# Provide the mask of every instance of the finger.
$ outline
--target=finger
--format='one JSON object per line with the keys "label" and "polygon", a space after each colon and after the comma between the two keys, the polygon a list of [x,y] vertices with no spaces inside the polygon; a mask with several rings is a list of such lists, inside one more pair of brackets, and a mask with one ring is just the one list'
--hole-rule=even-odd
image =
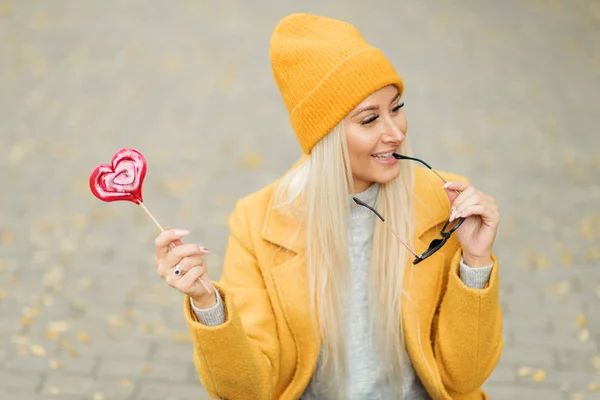
{"label": "finger", "polygon": [[165,276],[165,282],[170,286],[177,288],[177,282],[183,279],[193,271],[200,271],[200,277],[207,272],[207,268],[204,263],[200,265],[193,266],[184,274],[175,275],[172,271]]}
{"label": "finger", "polygon": [[478,215],[483,217],[488,213],[485,206],[482,204],[475,204],[469,206],[463,211],[456,216],[456,218],[467,218],[474,215]]}
{"label": "finger", "polygon": [[456,211],[466,200],[473,196],[477,198],[476,194],[476,190],[474,187],[470,186],[465,189],[457,196],[452,204],[451,211],[452,212]]}
{"label": "finger", "polygon": [[[175,246],[183,245],[182,244],[184,243],[180,240],[178,239],[172,242]],[[167,227],[165,227],[165,230],[170,230],[173,228]]]}
{"label": "finger", "polygon": [[[200,277],[206,273],[206,268],[201,267],[197,266],[198,267],[194,267],[183,276],[174,283],[174,287],[181,292],[186,294],[190,294],[201,295],[207,291],[199,280]],[[206,285],[210,288],[212,285],[208,284]]]}
{"label": "finger", "polygon": [[452,204],[460,193],[465,190],[471,185],[467,182],[463,181],[452,181],[448,182],[445,182],[442,187],[443,187],[448,197],[451,204]]}
{"label": "finger", "polygon": [[162,232],[155,240],[155,250],[157,259],[161,259],[165,257],[169,252],[169,245],[173,242],[180,239],[190,233],[186,230],[174,230],[170,229]]}
{"label": "finger", "polygon": [[473,193],[463,198],[457,199],[453,205],[451,211],[450,221],[451,221],[458,217],[462,216],[461,214],[465,212],[468,208],[479,204],[483,204],[483,200],[481,196],[477,192],[473,192]]}
{"label": "finger", "polygon": [[183,245],[175,247],[168,252],[160,261],[158,264],[158,271],[159,275],[164,276],[170,268],[174,268],[178,264],[186,257],[188,257],[206,254],[206,251],[200,246],[196,244],[183,244]]}
{"label": "finger", "polygon": [[200,255],[198,256],[186,257],[181,260],[173,270],[168,270],[167,273],[176,274],[177,266],[179,267],[179,275],[183,276],[192,268],[196,266],[204,266],[205,264],[203,257]]}

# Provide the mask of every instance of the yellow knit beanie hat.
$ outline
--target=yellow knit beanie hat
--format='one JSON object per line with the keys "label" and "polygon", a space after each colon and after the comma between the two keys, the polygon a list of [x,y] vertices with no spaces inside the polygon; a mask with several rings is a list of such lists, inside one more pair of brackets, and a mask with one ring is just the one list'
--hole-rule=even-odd
{"label": "yellow knit beanie hat", "polygon": [[270,48],[271,63],[274,76],[289,114],[290,121],[304,154],[309,154],[314,145],[336,126],[346,115],[372,93],[390,84],[397,86],[400,92],[403,93],[403,83],[391,64],[381,51],[367,43],[358,30],[349,23],[311,14],[300,13],[286,16],[277,25],[271,37]]}

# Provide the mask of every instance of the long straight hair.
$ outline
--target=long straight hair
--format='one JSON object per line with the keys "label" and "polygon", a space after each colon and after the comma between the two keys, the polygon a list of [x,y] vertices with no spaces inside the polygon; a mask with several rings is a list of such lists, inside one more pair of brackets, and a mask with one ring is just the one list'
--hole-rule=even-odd
{"label": "long straight hair", "polygon": [[[359,207],[351,201],[350,196],[354,191],[354,183],[343,125],[342,122],[314,146],[307,161],[285,175],[278,186],[276,206],[282,212],[290,213],[302,223],[306,230],[306,241],[307,271],[315,340],[322,339],[322,355],[319,375],[315,382],[320,393],[331,399],[344,399],[347,385],[348,362],[346,350],[344,311],[349,288],[350,264],[347,233],[351,207]],[[371,325],[378,348],[378,354],[393,398],[401,398],[404,373],[405,351],[401,317],[404,268],[409,259],[407,249],[380,223],[375,223],[370,269],[369,298]],[[412,247],[414,228],[413,197],[414,177],[412,163],[402,164],[400,175],[388,183],[380,185],[375,207],[385,217],[389,226]],[[413,154],[406,139],[401,146],[401,153],[408,155]]]}

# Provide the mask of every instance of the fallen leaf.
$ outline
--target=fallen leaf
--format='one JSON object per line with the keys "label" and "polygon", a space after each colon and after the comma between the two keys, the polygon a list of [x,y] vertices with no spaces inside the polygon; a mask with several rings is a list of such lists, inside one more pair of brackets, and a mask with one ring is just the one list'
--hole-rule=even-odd
{"label": "fallen leaf", "polygon": [[47,330],[44,335],[44,337],[50,340],[58,340],[60,336],[60,333],[56,331],[52,330]]}
{"label": "fallen leaf", "polygon": [[570,291],[570,283],[567,281],[561,281],[557,286],[557,290],[558,294],[563,295],[565,295],[569,293]]}
{"label": "fallen leaf", "polygon": [[47,307],[52,307],[50,306],[54,305],[54,299],[49,295],[44,295],[42,299],[43,304]]}
{"label": "fallen leaf", "polygon": [[148,323],[141,323],[139,327],[140,331],[144,332],[145,333],[151,333],[155,332],[155,329],[153,325]]}
{"label": "fallen leaf", "polygon": [[595,261],[600,260],[600,247],[595,246],[587,249],[586,256],[587,260],[590,261]]}
{"label": "fallen leaf", "polygon": [[535,382],[540,382],[544,381],[546,377],[546,373],[545,370],[542,369],[538,369],[533,375],[533,377],[532,377]]}
{"label": "fallen leaf", "polygon": [[600,356],[595,356],[593,357],[592,358],[592,365],[593,365],[595,369],[600,370]]}
{"label": "fallen leaf", "polygon": [[563,249],[561,252],[560,256],[561,260],[562,263],[565,268],[571,268],[573,264],[573,256],[571,252]]}
{"label": "fallen leaf", "polygon": [[50,360],[49,365],[50,368],[53,369],[57,369],[61,367],[63,365],[61,361],[53,359],[54,360]]}
{"label": "fallen leaf", "polygon": [[580,314],[577,318],[576,322],[577,326],[581,328],[582,327],[586,325],[587,321],[586,317],[584,315]]}
{"label": "fallen leaf", "polygon": [[26,356],[30,353],[29,352],[26,348],[22,347],[21,346],[18,350],[18,354],[22,356]]}
{"label": "fallen leaf", "polygon": [[79,352],[74,349],[69,349],[69,356],[72,358],[78,358],[80,356]]}
{"label": "fallen leaf", "polygon": [[48,387],[48,392],[51,394],[60,394],[60,389],[57,387],[52,386],[54,387]]}
{"label": "fallen leaf", "polygon": [[11,232],[9,231],[5,231],[2,233],[1,240],[2,244],[5,245],[12,245],[13,241],[13,236]]}
{"label": "fallen leaf", "polygon": [[525,377],[531,375],[532,371],[532,368],[530,367],[521,367],[517,372],[518,376],[523,377]]}
{"label": "fallen leaf", "polygon": [[56,285],[61,282],[62,279],[64,275],[64,272],[62,268],[58,267],[54,267],[45,273],[42,278],[42,281],[45,286],[52,286]]}
{"label": "fallen leaf", "polygon": [[125,325],[124,321],[118,316],[116,315],[109,315],[107,318],[106,322],[111,326],[117,327],[121,327]]}
{"label": "fallen leaf", "polygon": [[24,316],[20,318],[19,322],[21,326],[27,326],[31,325],[31,319],[27,317]]}
{"label": "fallen leaf", "polygon": [[89,334],[88,334],[84,332],[78,332],[77,334],[77,338],[80,342],[85,343],[89,342],[90,338],[89,339]]}
{"label": "fallen leaf", "polygon": [[170,56],[165,57],[164,61],[164,65],[166,69],[170,71],[174,71],[179,70],[182,64],[182,62],[181,57],[172,55]]}
{"label": "fallen leaf", "polygon": [[77,249],[77,245],[74,240],[68,238],[64,238],[64,239],[60,241],[60,250],[64,253],[72,253]]}
{"label": "fallen leaf", "polygon": [[57,332],[64,332],[70,329],[69,324],[67,321],[56,321],[50,323],[47,328],[50,330]]}
{"label": "fallen leaf", "polygon": [[65,349],[69,348],[70,344],[68,340],[66,339],[62,339],[60,342],[60,344],[61,348]]}
{"label": "fallen leaf", "polygon": [[580,221],[579,226],[579,233],[582,238],[586,240],[593,240],[595,235],[592,220],[588,218],[585,218]]}
{"label": "fallen leaf", "polygon": [[87,223],[87,216],[84,214],[78,214],[74,216],[74,226],[79,229],[81,229],[85,227]]}
{"label": "fallen leaf", "polygon": [[7,297],[6,292],[2,289],[0,289],[0,299],[5,299]]}
{"label": "fallen leaf", "polygon": [[533,256],[532,261],[532,266],[536,269],[543,269],[547,268],[548,264],[548,260],[545,254],[538,253]]}
{"label": "fallen leaf", "polygon": [[10,0],[0,0],[0,17],[7,16],[10,10]]}
{"label": "fallen leaf", "polygon": [[85,303],[83,300],[75,299],[76,300],[72,300],[71,305],[73,309],[80,312],[85,311]]}
{"label": "fallen leaf", "polygon": [[31,354],[35,355],[39,357],[45,357],[47,354],[45,350],[42,346],[38,345],[32,345],[31,344],[30,349]]}
{"label": "fallen leaf", "polygon": [[600,386],[598,384],[594,383],[590,383],[590,385],[588,387],[589,390],[592,391],[598,391],[600,390]]}
{"label": "fallen leaf", "polygon": [[590,336],[590,331],[587,329],[582,329],[579,334],[579,340],[583,342],[588,340]]}
{"label": "fallen leaf", "polygon": [[129,379],[123,378],[121,379],[120,380],[120,384],[124,386],[130,386],[132,383]]}
{"label": "fallen leaf", "polygon": [[95,400],[104,400],[105,398],[104,394],[100,392],[95,392],[94,394],[93,392],[92,399]]}
{"label": "fallen leaf", "polygon": [[191,342],[191,334],[190,336],[189,332],[174,332],[172,335],[172,340],[175,342]]}
{"label": "fallen leaf", "polygon": [[40,312],[38,307],[26,307],[23,311],[24,316],[28,318],[34,318],[38,316]]}
{"label": "fallen leaf", "polygon": [[40,250],[33,252],[32,262],[36,264],[45,264],[49,261],[50,257],[50,255],[48,251]]}
{"label": "fallen leaf", "polygon": [[11,338],[12,343],[21,345],[25,345],[29,344],[29,338],[25,337],[27,336],[16,335]]}
{"label": "fallen leaf", "polygon": [[238,163],[241,166],[247,168],[257,168],[261,166],[263,161],[262,162],[262,157],[259,153],[255,152],[249,152],[245,154],[244,154]]}
{"label": "fallen leaf", "polygon": [[569,398],[569,400],[584,400],[584,396],[582,394],[576,393],[574,394],[572,394]]}
{"label": "fallen leaf", "polygon": [[151,373],[153,369],[152,366],[148,365],[146,365],[142,368],[142,372],[146,374]]}

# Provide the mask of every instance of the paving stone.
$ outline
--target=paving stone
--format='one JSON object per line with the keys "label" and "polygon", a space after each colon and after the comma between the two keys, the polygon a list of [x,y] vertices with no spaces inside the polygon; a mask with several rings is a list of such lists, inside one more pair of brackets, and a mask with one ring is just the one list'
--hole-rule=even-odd
{"label": "paving stone", "polygon": [[137,400],[183,400],[191,398],[202,400],[210,398],[199,383],[195,385],[189,384],[176,384],[178,385],[149,382],[143,382],[141,385],[141,389],[137,397]]}
{"label": "paving stone", "polygon": [[527,387],[519,386],[499,385],[491,384],[486,386],[486,390],[490,397],[496,400],[532,399],[557,400],[566,400],[563,394],[554,390],[538,387]]}
{"label": "paving stone", "polygon": [[0,392],[10,389],[21,389],[25,391],[35,391],[39,387],[43,380],[42,374],[30,371],[26,372],[22,372],[0,371]]}
{"label": "paving stone", "polygon": [[[0,240],[0,393],[14,399],[91,398],[96,391],[116,399],[202,398],[205,394],[198,381],[182,310],[182,296],[157,277],[152,245],[158,230],[138,205],[100,202],[91,195],[87,182],[92,167],[107,161],[119,147],[138,147],[150,163],[144,187],[145,203],[162,225],[190,229],[186,242],[211,247],[207,262],[213,279],[219,278],[228,234],[226,220],[237,199],[277,179],[301,155],[274,80],[268,56],[268,41],[275,23],[285,14],[297,11],[297,1],[263,2],[261,6],[237,0],[221,2],[157,1],[144,8],[141,2],[84,2],[73,8],[70,2],[0,2]],[[439,168],[466,176],[478,187],[494,196],[501,206],[502,221],[495,249],[501,263],[501,302],[504,313],[504,354],[486,386],[492,399],[567,399],[576,393],[593,400],[588,381],[596,378],[600,341],[600,318],[596,318],[600,293],[600,239],[599,127],[600,8],[595,0],[567,1],[487,2],[474,6],[472,1],[402,3],[385,0],[365,13],[364,1],[304,1],[305,10],[355,22],[365,37],[384,51],[406,81],[404,98],[414,153]],[[548,371],[542,383],[514,374],[523,366]],[[64,321],[69,327],[57,335],[48,332],[49,324]],[[29,379],[41,387],[42,394],[26,386]],[[152,363],[154,372],[142,375],[139,370]],[[65,390],[51,395],[51,388]]]}
{"label": "paving stone", "polygon": [[48,376],[42,390],[42,394],[49,395],[58,395],[56,394],[71,396],[82,396],[91,393],[95,385],[95,380],[92,378],[87,378],[79,376],[69,376],[56,374]]}
{"label": "paving stone", "polygon": [[187,378],[187,368],[190,363],[181,363],[172,361],[166,362],[155,361],[151,362],[144,362],[121,359],[106,358],[102,360],[98,373],[99,377],[136,378],[145,377],[151,379],[157,379],[174,382],[182,381]]}

